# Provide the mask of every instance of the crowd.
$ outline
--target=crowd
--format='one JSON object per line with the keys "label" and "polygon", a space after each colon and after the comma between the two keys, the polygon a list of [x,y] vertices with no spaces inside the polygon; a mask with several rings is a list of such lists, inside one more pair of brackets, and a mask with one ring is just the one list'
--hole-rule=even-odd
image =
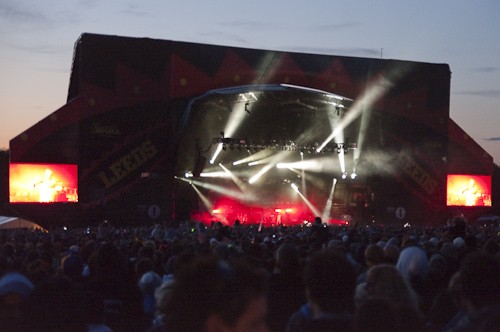
{"label": "crowd", "polygon": [[436,227],[404,227],[363,225],[339,226],[324,225],[319,217],[311,225],[268,227],[236,224],[229,227],[215,221],[209,226],[193,222],[185,222],[176,227],[161,225],[134,227],[120,227],[104,221],[96,227],[44,231],[12,230],[0,232],[0,331],[206,331],[419,331],[440,332],[469,331],[496,331],[500,329],[500,267],[499,230],[493,226],[473,228],[461,217],[455,217]]}

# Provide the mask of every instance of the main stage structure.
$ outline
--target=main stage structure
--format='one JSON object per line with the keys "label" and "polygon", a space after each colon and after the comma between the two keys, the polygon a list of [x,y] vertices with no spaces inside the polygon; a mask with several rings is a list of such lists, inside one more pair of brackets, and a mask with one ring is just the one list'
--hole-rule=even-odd
{"label": "main stage structure", "polygon": [[11,163],[73,164],[78,166],[78,202],[54,203],[10,203],[16,213],[45,226],[52,224],[83,224],[108,219],[118,224],[165,222],[171,224],[190,219],[207,223],[216,220],[230,225],[235,222],[280,225],[303,223],[319,216],[331,223],[356,220],[381,223],[442,223],[451,211],[446,205],[448,174],[493,175],[493,159],[450,118],[450,69],[448,65],[396,60],[299,53],[84,33],[76,43],[66,104],[10,141]]}

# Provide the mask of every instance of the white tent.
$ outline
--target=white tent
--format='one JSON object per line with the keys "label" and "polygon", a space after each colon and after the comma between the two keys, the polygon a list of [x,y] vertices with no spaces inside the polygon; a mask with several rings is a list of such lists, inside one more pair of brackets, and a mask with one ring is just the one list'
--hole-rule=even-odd
{"label": "white tent", "polygon": [[0,216],[0,229],[18,229],[23,228],[34,229],[38,229],[43,230],[43,228],[37,224],[28,220],[16,217],[2,216]]}

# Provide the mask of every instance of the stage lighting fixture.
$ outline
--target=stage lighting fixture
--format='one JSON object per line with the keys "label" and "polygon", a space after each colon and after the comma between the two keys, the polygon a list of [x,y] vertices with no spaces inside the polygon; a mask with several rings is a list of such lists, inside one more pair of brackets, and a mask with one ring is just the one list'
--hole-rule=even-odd
{"label": "stage lighting fixture", "polygon": [[345,171],[342,175],[342,179],[346,179],[347,175],[347,174]]}
{"label": "stage lighting fixture", "polygon": [[355,179],[357,175],[354,171],[351,175],[351,179]]}

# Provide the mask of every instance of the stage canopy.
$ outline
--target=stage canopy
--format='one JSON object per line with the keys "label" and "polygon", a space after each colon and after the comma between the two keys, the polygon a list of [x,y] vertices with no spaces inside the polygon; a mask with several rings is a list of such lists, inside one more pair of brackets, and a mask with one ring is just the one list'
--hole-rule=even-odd
{"label": "stage canopy", "polygon": [[37,224],[28,220],[22,218],[6,216],[0,216],[0,230],[9,229],[24,229],[43,230],[43,228]]}

